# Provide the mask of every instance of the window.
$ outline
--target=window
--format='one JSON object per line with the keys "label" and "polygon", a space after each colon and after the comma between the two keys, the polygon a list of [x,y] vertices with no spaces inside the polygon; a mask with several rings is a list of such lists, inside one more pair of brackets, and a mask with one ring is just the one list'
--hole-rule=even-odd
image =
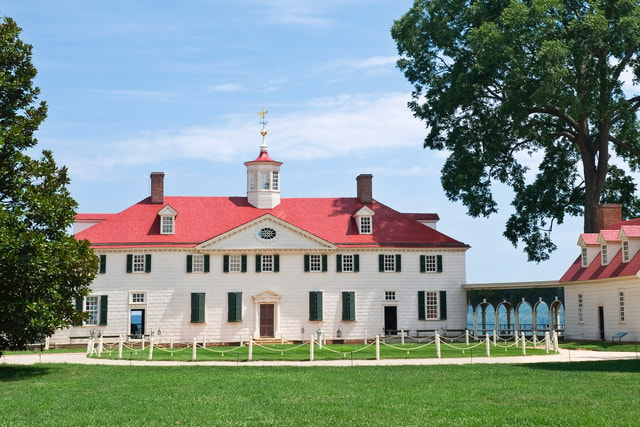
{"label": "window", "polygon": [[223,255],[223,272],[227,273],[231,272],[232,273],[247,272],[247,255]]}
{"label": "window", "polygon": [[618,294],[619,308],[619,321],[621,322],[625,322],[625,317],[624,296],[624,290],[619,290]]}
{"label": "window", "polygon": [[418,291],[418,316],[419,320],[446,320],[447,316],[446,307],[446,291]]}
{"label": "window", "polygon": [[99,269],[98,273],[101,274],[105,274],[106,272],[106,255],[102,254],[104,255],[99,255]]}
{"label": "window", "polygon": [[102,326],[107,325],[108,301],[108,295],[103,295],[101,296],[88,296],[84,298],[78,298],[76,301],[76,310],[78,311],[88,313],[83,323],[76,324],[75,326]]}
{"label": "window", "polygon": [[145,304],[146,302],[146,293],[142,292],[132,292],[130,295],[130,303],[133,304]]}
{"label": "window", "polygon": [[391,254],[379,254],[379,272],[401,272],[401,255],[399,254],[395,255]]}
{"label": "window", "polygon": [[601,245],[601,261],[602,265],[607,265],[608,263],[607,249],[607,245]]}
{"label": "window", "polygon": [[242,292],[228,292],[228,322],[242,322]]}
{"label": "window", "polygon": [[275,230],[272,228],[267,227],[260,229],[258,233],[258,237],[263,240],[271,240],[275,238],[277,234]]}
{"label": "window", "polygon": [[309,321],[319,321],[323,320],[323,293],[320,291],[310,291],[309,294]]}
{"label": "window", "polygon": [[384,299],[387,301],[395,301],[396,299],[396,292],[394,291],[385,291],[385,294]]}
{"label": "window", "polygon": [[327,255],[304,255],[304,272],[326,272],[328,268],[327,267]]}
{"label": "window", "polygon": [[420,270],[422,273],[431,272],[443,272],[443,266],[442,255],[420,255]]}
{"label": "window", "polygon": [[269,178],[269,172],[264,171],[260,171],[260,190],[269,190],[269,183],[270,185]]}
{"label": "window", "polygon": [[161,216],[161,234],[174,234],[174,225],[175,217],[171,216]]}
{"label": "window", "polygon": [[140,273],[144,272],[147,273],[151,271],[151,254],[127,254],[127,273]]}
{"label": "window", "polygon": [[623,262],[628,262],[630,261],[629,242],[630,241],[622,241],[622,246]]}
{"label": "window", "polygon": [[279,255],[256,255],[256,272],[279,272]]}
{"label": "window", "polygon": [[582,323],[584,321],[583,316],[583,294],[578,294],[577,296],[578,300],[577,304],[578,310],[578,322]]}
{"label": "window", "polygon": [[355,300],[355,292],[351,291],[342,292],[342,321],[356,321]]}
{"label": "window", "polygon": [[249,175],[249,190],[257,190],[257,176],[256,172],[250,172]]}
{"label": "window", "polygon": [[371,234],[372,232],[372,218],[369,216],[359,217],[359,233],[362,234]]}
{"label": "window", "polygon": [[191,293],[191,323],[205,323],[205,293]]}
{"label": "window", "polygon": [[336,260],[337,260],[336,271],[339,272],[359,272],[359,254],[338,254]]}
{"label": "window", "polygon": [[207,254],[195,254],[193,255],[187,255],[187,264],[186,268],[188,273],[208,273],[210,270],[210,256]]}
{"label": "window", "polygon": [[581,250],[581,255],[582,267],[587,267],[588,265],[588,251],[586,247],[583,247]]}
{"label": "window", "polygon": [[272,171],[272,190],[278,190],[279,184],[279,172],[277,171]]}

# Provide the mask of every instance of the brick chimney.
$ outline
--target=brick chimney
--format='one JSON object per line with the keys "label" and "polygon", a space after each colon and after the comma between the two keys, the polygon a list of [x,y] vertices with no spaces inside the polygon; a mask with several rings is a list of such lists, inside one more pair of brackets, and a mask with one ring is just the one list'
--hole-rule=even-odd
{"label": "brick chimney", "polygon": [[609,229],[613,223],[622,221],[622,204],[604,204],[597,207],[597,226],[599,230]]}
{"label": "brick chimney", "polygon": [[356,178],[357,184],[357,196],[360,202],[364,204],[371,204],[373,199],[372,196],[372,174],[361,174]]}
{"label": "brick chimney", "polygon": [[152,172],[150,176],[151,180],[151,204],[163,204],[164,182],[164,172]]}

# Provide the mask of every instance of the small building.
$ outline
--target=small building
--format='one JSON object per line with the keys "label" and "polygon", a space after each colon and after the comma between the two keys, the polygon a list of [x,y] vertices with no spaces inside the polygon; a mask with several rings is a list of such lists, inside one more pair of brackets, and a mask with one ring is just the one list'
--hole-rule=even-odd
{"label": "small building", "polygon": [[600,233],[582,233],[578,240],[580,254],[559,281],[564,288],[566,305],[565,318],[566,339],[587,340],[612,340],[617,338],[636,342],[640,341],[640,267],[640,218],[621,222],[622,214],[620,205],[601,205],[599,218],[600,224]]}
{"label": "small building", "polygon": [[321,330],[328,340],[353,340],[405,331],[461,329],[466,328],[465,254],[469,246],[436,230],[437,214],[400,213],[373,198],[372,175],[362,174],[356,178],[356,196],[327,198],[281,198],[281,190],[286,184],[280,170],[282,163],[271,159],[264,137],[257,159],[245,163],[247,194],[241,197],[185,197],[164,195],[164,172],[151,173],[151,195],[117,214],[78,214],[75,237],[88,240],[101,263],[89,295],[75,304],[89,315],[83,323],[55,333],[51,343],[81,342],[91,336],[126,336],[133,339],[154,335],[156,340],[188,342],[205,337],[208,342],[239,342],[250,338],[281,338],[287,341],[307,340]]}

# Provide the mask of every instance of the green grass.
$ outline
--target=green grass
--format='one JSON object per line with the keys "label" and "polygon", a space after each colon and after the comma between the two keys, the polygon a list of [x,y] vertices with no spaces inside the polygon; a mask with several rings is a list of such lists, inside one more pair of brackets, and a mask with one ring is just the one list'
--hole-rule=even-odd
{"label": "green grass", "polygon": [[[305,361],[310,360],[310,350],[308,344],[300,345],[289,345],[272,344],[264,346],[258,345],[253,346],[252,360],[257,361],[274,360]],[[367,359],[376,359],[375,345],[368,346],[360,345],[327,345],[320,349],[314,346],[314,360]],[[400,359],[433,358],[437,357],[435,344],[397,344],[385,345],[381,344],[380,349],[380,359]],[[197,348],[196,361],[232,361],[243,362],[248,360],[249,354],[248,346],[242,347],[219,347]],[[469,358],[486,356],[486,348],[485,344],[467,346],[459,343],[441,345],[441,358]],[[192,348],[154,348],[153,361],[188,361],[193,359]],[[512,356],[522,356],[522,348],[518,346],[500,344],[496,347],[490,346],[491,357]],[[148,346],[143,350],[139,347],[124,347],[121,358],[128,360],[148,360],[149,351]],[[112,359],[117,359],[119,355],[117,345],[105,347],[105,351],[101,354],[101,358]],[[533,349],[530,345],[526,350],[527,355],[542,355],[546,354],[543,346]]]}
{"label": "green grass", "polygon": [[637,425],[637,408],[640,403],[640,362],[636,360],[618,361],[525,364],[350,367],[338,368],[316,367],[211,367],[207,366],[153,367],[87,365],[44,365],[24,366],[0,365],[0,426],[139,426],[162,425],[201,426],[377,426],[444,425],[450,426],[491,425],[511,425],[530,426],[551,425],[628,426]]}
{"label": "green grass", "polygon": [[639,349],[638,344],[634,343],[623,343],[600,341],[595,341],[593,342],[573,342],[561,343],[558,345],[562,348],[574,350],[582,350],[605,351],[632,352],[637,352]]}

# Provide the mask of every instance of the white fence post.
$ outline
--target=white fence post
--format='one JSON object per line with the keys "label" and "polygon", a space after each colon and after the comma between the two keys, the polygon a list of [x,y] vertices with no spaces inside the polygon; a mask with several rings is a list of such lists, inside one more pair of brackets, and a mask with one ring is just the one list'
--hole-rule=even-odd
{"label": "white fence post", "polygon": [[248,346],[248,361],[252,361],[253,359],[253,337],[251,336],[249,337]]}
{"label": "white fence post", "polygon": [[486,335],[486,341],[485,339],[486,345],[486,356],[489,357],[490,357],[490,342],[491,344],[490,336],[487,332]]}
{"label": "white fence post", "polygon": [[438,331],[435,331],[434,334],[436,350],[437,358],[439,359],[441,358],[441,354],[440,337]]}
{"label": "white fence post", "polygon": [[174,339],[173,335],[170,335],[170,349],[173,349],[174,345]]}
{"label": "white fence post", "polygon": [[549,353],[550,343],[550,336],[548,331],[545,331],[545,353],[547,354]]}
{"label": "white fence post", "polygon": [[495,348],[497,345],[497,332],[495,329],[493,332],[493,344]]}
{"label": "white fence post", "polygon": [[192,353],[192,360],[195,361],[197,357],[197,339],[195,336],[193,340]]}
{"label": "white fence post", "polygon": [[376,335],[376,360],[380,360],[380,344],[379,335]]}
{"label": "white fence post", "polygon": [[553,338],[553,340],[554,352],[558,353],[559,352],[558,347],[559,347],[558,342],[558,335],[557,331],[554,331]]}
{"label": "white fence post", "polygon": [[401,330],[401,345],[404,345],[405,343],[405,334],[404,330]]}
{"label": "white fence post", "polygon": [[121,335],[119,336],[118,353],[118,359],[122,359],[123,349],[123,336]]}
{"label": "white fence post", "polygon": [[93,353],[93,339],[91,338],[89,338],[87,344],[87,350],[86,348],[87,355],[91,356]]}
{"label": "white fence post", "polygon": [[142,335],[141,344],[141,350],[144,351],[145,349],[145,339],[144,335]]}
{"label": "white fence post", "polygon": [[98,350],[97,354],[98,358],[100,358],[103,350],[103,338],[104,337],[100,336],[98,342]]}
{"label": "white fence post", "polygon": [[152,335],[150,338],[149,348],[149,352],[148,359],[150,362],[153,358],[154,339],[154,338]]}
{"label": "white fence post", "polygon": [[466,346],[469,346],[469,330],[467,329],[465,329],[465,342]]}
{"label": "white fence post", "polygon": [[523,331],[521,334],[522,351],[523,355],[527,356],[526,355],[526,341],[525,334]]}
{"label": "white fence post", "polygon": [[315,337],[312,335],[310,339],[310,361],[313,362],[314,360],[314,341]]}
{"label": "white fence post", "polygon": [[318,348],[321,349],[323,348],[322,337],[322,331],[318,329],[316,333],[317,335]]}

